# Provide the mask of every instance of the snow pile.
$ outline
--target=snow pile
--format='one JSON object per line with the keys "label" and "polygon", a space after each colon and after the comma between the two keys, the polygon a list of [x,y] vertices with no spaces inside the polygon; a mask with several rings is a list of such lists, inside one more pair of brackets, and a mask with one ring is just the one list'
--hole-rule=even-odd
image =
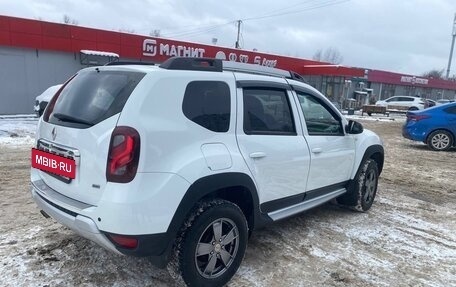
{"label": "snow pile", "polygon": [[38,121],[38,118],[33,115],[11,115],[13,116],[0,115],[0,146],[19,147],[28,146],[32,146],[34,143],[34,139]]}
{"label": "snow pile", "polygon": [[81,50],[80,52],[87,55],[103,56],[110,57],[119,58],[119,54],[115,53],[102,51],[88,50]]}
{"label": "snow pile", "polygon": [[400,122],[405,122],[406,118],[405,116],[401,115],[392,115],[388,116],[380,115],[376,115],[368,116],[367,114],[363,116],[360,114],[356,114],[354,115],[346,115],[344,116],[348,119],[359,121],[357,120],[366,121],[374,121],[389,122],[393,121]]}

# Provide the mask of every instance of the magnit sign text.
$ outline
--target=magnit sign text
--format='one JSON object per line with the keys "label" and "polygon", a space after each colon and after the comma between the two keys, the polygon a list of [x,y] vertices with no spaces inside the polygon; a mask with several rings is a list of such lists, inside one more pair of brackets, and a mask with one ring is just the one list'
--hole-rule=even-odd
{"label": "magnit sign text", "polygon": [[[155,39],[145,39],[143,43],[143,55],[153,57],[157,56],[176,57],[204,57],[206,52],[204,48],[188,46],[184,45],[176,45],[168,43],[159,43],[159,41]],[[253,57],[249,57],[249,55],[236,52],[228,52],[226,53],[222,50],[220,50],[216,53],[215,58],[223,60],[227,60],[235,62],[247,63],[251,63],[271,67],[277,67],[277,59],[269,59],[265,57],[258,55]]]}
{"label": "magnit sign text", "polygon": [[179,57],[204,57],[205,49],[201,48],[197,48],[180,45],[166,44],[162,43],[158,44],[157,40],[149,39],[145,39],[143,43],[143,55],[148,56],[156,56],[158,55],[172,57],[178,56]]}

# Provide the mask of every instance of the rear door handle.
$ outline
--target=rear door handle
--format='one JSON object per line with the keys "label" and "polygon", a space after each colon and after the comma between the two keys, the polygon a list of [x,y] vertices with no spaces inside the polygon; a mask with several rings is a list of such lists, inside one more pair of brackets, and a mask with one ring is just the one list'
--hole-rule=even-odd
{"label": "rear door handle", "polygon": [[252,158],[262,158],[266,156],[266,153],[262,152],[254,152],[249,155],[251,159]]}
{"label": "rear door handle", "polygon": [[314,148],[310,151],[312,151],[312,153],[317,154],[322,152],[323,151],[322,148]]}

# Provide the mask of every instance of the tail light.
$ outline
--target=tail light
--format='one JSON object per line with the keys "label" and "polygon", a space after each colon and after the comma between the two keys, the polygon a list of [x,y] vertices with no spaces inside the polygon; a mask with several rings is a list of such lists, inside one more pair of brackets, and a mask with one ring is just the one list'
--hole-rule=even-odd
{"label": "tail light", "polygon": [[123,248],[132,249],[136,248],[138,245],[138,239],[132,236],[119,235],[115,234],[107,234],[108,237],[117,245]]}
{"label": "tail light", "polygon": [[66,85],[78,74],[76,74],[74,75],[64,83],[56,93],[48,104],[43,115],[43,120],[46,122],[48,122],[51,114],[52,113],[55,106],[56,102],[60,95],[62,90],[66,87]]}
{"label": "tail light", "polygon": [[136,174],[139,160],[140,148],[140,137],[138,132],[134,128],[123,126],[119,126],[114,129],[111,136],[106,171],[107,181],[113,182],[126,183],[132,181]]}
{"label": "tail light", "polygon": [[430,118],[430,116],[429,115],[419,114],[407,114],[407,121],[419,121],[421,120]]}

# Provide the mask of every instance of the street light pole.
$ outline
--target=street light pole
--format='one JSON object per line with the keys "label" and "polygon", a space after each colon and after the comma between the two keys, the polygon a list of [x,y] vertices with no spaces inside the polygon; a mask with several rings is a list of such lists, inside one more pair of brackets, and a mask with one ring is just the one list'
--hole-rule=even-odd
{"label": "street light pole", "polygon": [[453,25],[452,36],[452,43],[451,45],[449,59],[446,74],[446,79],[448,79],[450,75],[450,71],[452,59],[454,47],[456,36],[456,13],[455,13]]}
{"label": "street light pole", "polygon": [[[240,31],[242,20],[238,20],[237,23],[237,39],[235,43],[235,48],[237,49],[241,48],[240,44],[239,40],[240,42]],[[455,19],[456,21],[456,18]]]}

